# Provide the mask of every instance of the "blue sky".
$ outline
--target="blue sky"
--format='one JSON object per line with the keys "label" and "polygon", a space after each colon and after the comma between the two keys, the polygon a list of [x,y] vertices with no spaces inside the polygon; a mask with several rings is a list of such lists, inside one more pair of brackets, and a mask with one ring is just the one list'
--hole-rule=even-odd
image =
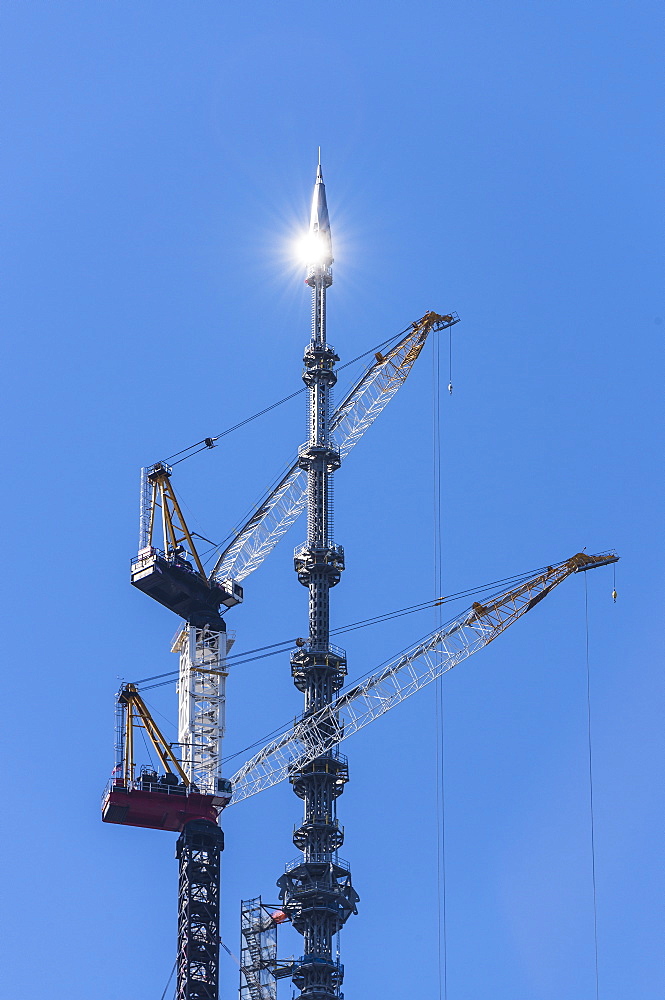
{"label": "blue sky", "polygon": [[[291,244],[306,220],[319,143],[322,147],[336,258],[328,334],[343,361],[369,349],[430,309],[460,312],[453,348],[453,396],[442,399],[443,590],[452,592],[589,550],[617,547],[617,603],[613,605],[611,569],[588,578],[600,1000],[662,998],[662,339],[662,17],[655,2],[414,3],[256,4],[7,0],[0,11],[1,81],[4,380],[5,736],[4,981],[21,998],[160,997],[174,958],[177,877],[173,835],[101,825],[97,803],[112,764],[114,694],[119,682],[169,669],[175,618],[129,586],[127,568],[137,540],[138,468],[239,420],[298,388],[310,303]],[[584,581],[576,576],[490,647],[445,678],[449,1000],[584,1000],[595,997],[587,748]],[[346,997],[437,995],[435,696],[428,690],[347,743],[352,780],[338,807],[361,907],[342,937]],[[337,539],[345,546],[348,570],[332,598],[335,625],[433,597],[432,353],[427,350],[403,389],[336,475]],[[224,537],[306,437],[304,403],[298,399],[179,468],[176,484],[199,531],[211,538]],[[223,939],[237,953],[239,899],[276,896],[275,881],[296,852],[290,840],[300,803],[281,785],[225,813]],[[246,584],[246,603],[228,617],[240,651],[304,632],[307,600],[292,571],[291,552],[305,529],[300,523]],[[284,656],[241,667],[230,678],[228,752],[234,752],[295,715],[301,705]],[[435,622],[424,614],[346,637],[351,679],[428,631]],[[238,970],[223,956],[223,998],[234,996]],[[153,703],[173,719],[176,694],[168,688]],[[285,931],[283,953],[300,948]]]}

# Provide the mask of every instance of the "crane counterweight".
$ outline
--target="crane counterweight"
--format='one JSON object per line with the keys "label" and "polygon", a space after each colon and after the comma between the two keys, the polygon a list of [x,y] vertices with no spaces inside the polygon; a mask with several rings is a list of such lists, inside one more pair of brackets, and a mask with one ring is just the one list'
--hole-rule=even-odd
{"label": "crane counterweight", "polygon": [[225,631],[226,627],[219,607],[233,607],[242,601],[242,589],[239,584],[204,580],[192,570],[191,564],[178,553],[168,556],[151,547],[139,551],[131,566],[131,584],[188,622],[199,627],[208,626],[219,631]]}

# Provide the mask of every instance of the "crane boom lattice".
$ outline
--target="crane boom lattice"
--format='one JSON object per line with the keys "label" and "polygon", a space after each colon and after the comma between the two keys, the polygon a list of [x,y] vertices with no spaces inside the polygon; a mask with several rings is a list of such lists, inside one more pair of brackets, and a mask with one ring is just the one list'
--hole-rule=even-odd
{"label": "crane boom lattice", "polygon": [[[331,440],[343,460],[406,380],[430,333],[451,327],[460,321],[456,313],[444,315],[429,312],[411,324],[397,343],[383,355],[379,353],[334,413],[330,425]],[[232,542],[220,555],[211,574],[215,579],[241,581],[259,566],[305,509],[307,498],[307,473],[297,460],[266,499],[238,532]]]}
{"label": "crane boom lattice", "polygon": [[270,743],[250,759],[232,778],[234,792],[232,802],[237,803],[289,777],[293,771],[323,755],[336,745],[376,719],[488,644],[531,609],[571,574],[615,562],[618,558],[612,554],[590,555],[579,553],[517,587],[483,604],[475,602],[469,610],[443,628],[432,633],[392,660],[365,680],[343,691],[333,703],[315,714],[301,720],[287,733]]}

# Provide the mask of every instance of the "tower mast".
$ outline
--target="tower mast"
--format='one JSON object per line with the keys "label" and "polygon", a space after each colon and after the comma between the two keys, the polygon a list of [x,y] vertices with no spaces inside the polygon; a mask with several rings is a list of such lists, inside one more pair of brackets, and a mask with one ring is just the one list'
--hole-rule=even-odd
{"label": "tower mast", "polygon": [[[294,562],[299,582],[309,590],[309,640],[292,654],[291,668],[295,686],[303,693],[305,718],[332,703],[346,676],[346,653],[329,642],[329,590],[339,582],[344,565],[344,549],[333,541],[333,503],[332,476],[341,464],[340,451],[333,446],[330,433],[331,393],[337,379],[334,367],[339,358],[326,339],[326,293],[332,282],[332,243],[325,189],[319,157],[310,217],[308,261],[306,283],[311,287],[312,303],[311,339],[305,350],[303,380],[308,389],[309,440],[299,449],[299,464],[307,473],[307,541],[295,551]],[[344,971],[333,951],[333,938],[356,908],[358,897],[352,886],[348,865],[336,854],[345,839],[336,817],[336,801],[349,777],[347,763],[335,743],[327,752],[292,772],[290,779],[296,795],[304,801],[303,824],[295,831],[293,841],[303,856],[287,866],[286,872],[278,881],[283,908],[303,938],[303,956],[293,965],[293,982],[306,1000],[333,1000],[338,997]]]}

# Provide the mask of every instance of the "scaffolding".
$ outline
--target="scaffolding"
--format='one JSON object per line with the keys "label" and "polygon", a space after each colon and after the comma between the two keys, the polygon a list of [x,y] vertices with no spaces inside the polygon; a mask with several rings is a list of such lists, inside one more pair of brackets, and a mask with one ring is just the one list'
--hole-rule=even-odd
{"label": "scaffolding", "polygon": [[276,905],[264,904],[261,896],[241,902],[241,939],[240,1000],[276,1000],[277,994],[276,980],[292,975],[293,960],[279,961],[277,957],[277,926],[288,919],[285,913]]}

